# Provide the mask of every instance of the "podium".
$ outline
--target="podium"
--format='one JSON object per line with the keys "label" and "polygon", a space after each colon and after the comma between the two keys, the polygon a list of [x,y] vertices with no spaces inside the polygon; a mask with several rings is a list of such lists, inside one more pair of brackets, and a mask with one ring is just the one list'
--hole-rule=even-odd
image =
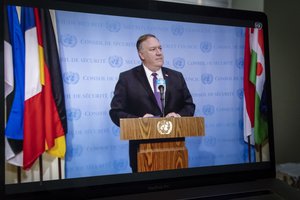
{"label": "podium", "polygon": [[137,159],[138,165],[138,172],[142,172],[164,170],[186,168],[188,167],[188,151],[185,145],[185,141],[181,138],[196,136],[205,136],[204,125],[204,117],[172,117],[170,118],[124,118],[120,119],[120,136],[121,140],[140,140],[145,141],[139,144]]}

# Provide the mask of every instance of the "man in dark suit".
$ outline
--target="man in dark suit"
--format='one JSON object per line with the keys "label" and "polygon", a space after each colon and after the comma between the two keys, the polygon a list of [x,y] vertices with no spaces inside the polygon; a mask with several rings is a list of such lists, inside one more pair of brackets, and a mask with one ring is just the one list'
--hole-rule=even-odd
{"label": "man in dark suit", "polygon": [[[127,71],[120,73],[119,79],[116,85],[113,98],[111,104],[110,116],[113,121],[118,127],[120,118],[154,117],[162,117],[165,112],[167,117],[194,116],[195,106],[193,102],[192,97],[188,89],[182,73],[168,68],[162,67],[164,63],[164,58],[161,45],[158,39],[153,34],[147,34],[139,37],[136,45],[142,64]],[[138,145],[144,141],[130,141],[129,145],[130,163],[133,172],[137,172],[137,157]],[[164,94],[165,97],[163,101],[165,106],[162,106],[161,101],[156,99],[154,92],[158,92],[154,84],[155,84],[154,78],[157,79],[164,79],[166,84]]]}

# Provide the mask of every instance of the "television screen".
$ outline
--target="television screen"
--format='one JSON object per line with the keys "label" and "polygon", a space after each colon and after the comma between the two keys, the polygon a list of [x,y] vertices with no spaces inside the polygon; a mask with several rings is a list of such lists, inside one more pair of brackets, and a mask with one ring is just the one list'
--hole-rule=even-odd
{"label": "television screen", "polygon": [[[1,153],[3,158],[2,167],[5,174],[4,186],[5,194],[12,197],[47,194],[54,197],[62,192],[78,198],[88,197],[109,196],[128,193],[162,190],[209,184],[225,181],[219,177],[245,178],[250,173],[267,176],[274,173],[270,88],[266,16],[263,13],[152,1],[137,1],[130,4],[125,1],[102,2],[98,1],[46,1],[42,3],[38,1],[6,1],[2,7],[4,19],[3,27],[4,51],[1,55],[4,64],[1,64],[2,77],[1,86],[5,85],[5,91],[1,90],[1,95],[5,101],[1,106],[1,119],[5,120],[5,127],[1,127],[2,137]],[[138,38],[145,34],[153,34],[159,40],[164,57],[164,67],[181,72],[195,105],[194,117],[204,119],[203,135],[199,136],[185,137],[188,164],[186,168],[133,173],[130,166],[129,141],[120,139],[120,127],[113,123],[110,116],[111,102],[115,94],[115,88],[121,73],[142,64],[136,45]],[[8,72],[12,72],[12,81],[9,89]],[[175,87],[167,83],[166,90]]]}

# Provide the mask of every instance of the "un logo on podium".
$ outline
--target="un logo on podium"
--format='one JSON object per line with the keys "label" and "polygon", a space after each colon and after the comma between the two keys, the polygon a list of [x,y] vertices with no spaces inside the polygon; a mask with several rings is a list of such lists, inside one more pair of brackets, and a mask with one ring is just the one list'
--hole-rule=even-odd
{"label": "un logo on podium", "polygon": [[167,135],[171,133],[172,129],[172,122],[167,120],[162,120],[158,122],[157,125],[157,131],[162,135]]}

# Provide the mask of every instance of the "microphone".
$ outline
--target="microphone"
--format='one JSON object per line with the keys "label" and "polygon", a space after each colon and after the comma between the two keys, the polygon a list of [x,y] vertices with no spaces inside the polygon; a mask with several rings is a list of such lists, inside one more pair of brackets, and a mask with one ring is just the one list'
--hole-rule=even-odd
{"label": "microphone", "polygon": [[164,79],[160,78],[161,79],[157,79],[156,84],[158,91],[159,89],[161,103],[162,107],[162,112],[164,118],[165,113],[164,115],[165,101],[165,93],[166,81]]}

